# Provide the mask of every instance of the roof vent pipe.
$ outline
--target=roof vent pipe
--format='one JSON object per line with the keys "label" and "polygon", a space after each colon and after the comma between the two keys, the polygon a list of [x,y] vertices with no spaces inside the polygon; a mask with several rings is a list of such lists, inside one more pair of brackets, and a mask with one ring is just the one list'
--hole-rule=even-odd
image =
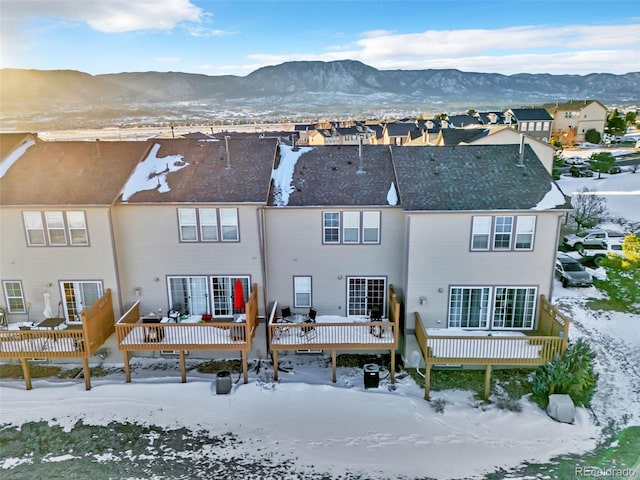
{"label": "roof vent pipe", "polygon": [[227,162],[226,167],[227,169],[231,168],[230,160],[229,143],[228,145],[229,136],[226,136],[224,137],[225,141],[226,160]]}
{"label": "roof vent pipe", "polygon": [[361,174],[365,173],[365,171],[363,165],[363,147],[362,138],[359,138],[359,144],[358,148],[359,156],[359,165],[356,173]]}
{"label": "roof vent pipe", "polygon": [[517,166],[522,167],[524,166],[524,153],[525,139],[524,134],[521,134],[520,139],[519,156],[519,160]]}

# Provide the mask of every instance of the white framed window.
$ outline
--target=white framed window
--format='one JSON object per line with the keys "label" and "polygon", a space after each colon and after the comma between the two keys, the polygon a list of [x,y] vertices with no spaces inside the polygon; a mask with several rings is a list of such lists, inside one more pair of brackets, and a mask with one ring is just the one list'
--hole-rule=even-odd
{"label": "white framed window", "polygon": [[513,216],[496,216],[494,222],[493,237],[493,250],[507,250],[511,248],[511,242],[513,223]]}
{"label": "white framed window", "polygon": [[532,250],[535,230],[536,216],[518,216],[516,222],[516,232],[514,250]]}
{"label": "white framed window", "polygon": [[50,245],[59,246],[63,246],[67,244],[65,231],[65,227],[63,213],[59,211],[46,211],[45,214],[45,219],[47,231],[48,241]]}
{"label": "white framed window", "polygon": [[3,281],[3,286],[6,304],[8,309],[8,313],[26,313],[26,306],[22,286],[20,281]]}
{"label": "white framed window", "polygon": [[23,217],[28,246],[65,246],[69,245],[76,246],[89,246],[87,224],[84,211],[24,211]]}
{"label": "white framed window", "polygon": [[197,223],[196,208],[179,208],[178,211],[179,228],[180,236],[180,241],[185,242],[194,242],[198,241],[197,232]]}
{"label": "white framed window", "polygon": [[237,294],[235,285],[238,279],[242,288],[242,294],[244,298],[244,303],[248,300],[250,280],[250,276],[213,276],[210,280],[212,295],[212,299],[213,307],[212,312],[214,317],[231,317],[234,313],[234,303]]}
{"label": "white framed window", "polygon": [[489,250],[491,232],[492,216],[474,216],[472,222],[471,250]]}
{"label": "white framed window", "polygon": [[80,211],[68,211],[66,212],[68,235],[70,240],[70,244],[74,246],[88,246],[88,235],[84,212]]}
{"label": "white framed window", "polygon": [[347,277],[347,311],[348,315],[368,315],[371,311],[375,309],[382,314],[386,311],[386,278],[382,277]]}
{"label": "white framed window", "polygon": [[343,212],[343,243],[360,243],[360,212]]}
{"label": "white framed window", "polygon": [[170,276],[166,279],[168,283],[169,303],[171,309],[187,315],[200,315],[208,313],[209,298],[208,285],[206,276]]}
{"label": "white framed window", "polygon": [[238,211],[234,208],[178,208],[178,217],[180,242],[211,242],[226,241],[228,242],[239,241]]}
{"label": "white framed window", "polygon": [[294,307],[312,307],[312,302],[311,289],[312,283],[311,276],[294,276]]}
{"label": "white framed window", "polygon": [[323,243],[340,243],[340,212],[323,212]]}
{"label": "white framed window", "polygon": [[537,293],[537,288],[533,287],[512,287],[502,286],[495,288],[492,328],[497,329],[513,329],[532,330],[535,323],[535,317]]}
{"label": "white framed window", "polygon": [[488,325],[490,295],[491,291],[491,287],[452,287],[450,291],[448,323],[449,327],[486,329]]}
{"label": "white framed window", "polygon": [[219,210],[220,214],[221,237],[222,241],[239,241],[238,212],[236,208],[222,208]]}
{"label": "white framed window", "polygon": [[93,306],[99,298],[103,297],[103,286],[101,281],[61,281],[60,286],[63,293],[63,304],[66,317],[69,322],[81,322],[81,318],[80,313],[86,308]]}
{"label": "white framed window", "polygon": [[521,127],[520,130],[523,131],[527,131],[528,127],[528,123],[526,122],[521,122],[520,127]]}
{"label": "white framed window", "polygon": [[219,237],[218,232],[218,223],[216,209],[212,208],[199,208],[200,227],[200,238],[204,241],[218,241]]}
{"label": "white framed window", "polygon": [[542,131],[543,122],[539,121],[537,121],[536,124],[536,131]]}
{"label": "white framed window", "polygon": [[27,211],[29,212],[23,212],[23,217],[26,233],[28,246],[43,246],[47,244],[46,242],[42,217],[41,212]]}
{"label": "white framed window", "polygon": [[543,131],[548,131],[550,128],[550,122],[546,121],[544,122],[543,123]]}
{"label": "white framed window", "polygon": [[346,211],[344,212],[323,212],[323,225],[322,227],[324,244],[379,244],[381,240],[381,235],[380,220],[381,216],[380,211]]}
{"label": "white framed window", "polygon": [[363,243],[367,243],[376,244],[380,243],[380,211],[363,211]]}

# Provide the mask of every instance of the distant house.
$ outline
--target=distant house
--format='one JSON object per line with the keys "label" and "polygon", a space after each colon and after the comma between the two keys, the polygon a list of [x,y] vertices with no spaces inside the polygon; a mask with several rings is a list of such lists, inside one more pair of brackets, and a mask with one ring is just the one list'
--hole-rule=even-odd
{"label": "distant house", "polygon": [[546,142],[550,141],[553,117],[543,108],[520,108],[518,109],[510,109],[504,112],[505,122],[510,127]]}
{"label": "distant house", "polygon": [[476,127],[483,124],[482,123],[479,118],[471,115],[465,114],[459,115],[452,115],[447,117],[447,120],[450,126],[458,128],[471,128]]}
{"label": "distant house", "polygon": [[294,130],[298,135],[298,139],[297,143],[303,146],[309,144],[309,135],[311,131],[315,130],[315,126],[311,124],[295,124]]}
{"label": "distant house", "polygon": [[592,129],[597,131],[602,136],[606,124],[607,114],[607,108],[600,102],[596,100],[572,100],[570,101],[561,103],[545,104],[544,107],[553,118],[552,136],[565,145],[569,145],[575,142],[581,142],[585,140],[585,135],[587,131]]}

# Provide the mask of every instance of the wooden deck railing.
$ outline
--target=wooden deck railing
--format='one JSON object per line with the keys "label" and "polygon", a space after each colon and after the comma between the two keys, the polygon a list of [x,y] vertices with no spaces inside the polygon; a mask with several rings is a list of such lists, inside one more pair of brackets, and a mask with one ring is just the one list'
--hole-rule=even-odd
{"label": "wooden deck railing", "polygon": [[491,336],[491,331],[485,336],[428,335],[419,313],[415,312],[415,335],[425,361],[425,398],[428,399],[430,394],[430,380],[431,368],[435,365],[486,365],[484,397],[488,399],[492,366],[541,366],[559,355],[563,355],[566,350],[568,338],[569,319],[561,315],[541,297],[541,304],[538,335],[526,336]]}
{"label": "wooden deck railing", "polygon": [[277,302],[273,306],[267,323],[269,347],[272,353],[274,365],[274,380],[278,380],[278,352],[297,349],[330,350],[332,355],[332,364],[333,382],[336,382],[336,360],[337,350],[391,350],[391,368],[390,377],[391,381],[395,382],[395,354],[398,344],[400,306],[392,284],[389,288],[388,313],[388,321],[380,322],[339,322],[307,324],[281,323],[276,322]]}
{"label": "wooden deck railing", "polygon": [[144,324],[139,322],[140,318],[139,301],[135,304],[120,318],[115,327],[118,344],[118,348],[123,351],[126,383],[131,382],[130,356],[132,351],[178,351],[180,360],[182,383],[186,382],[185,352],[192,350],[212,350],[217,351],[232,350],[241,351],[244,377],[244,383],[248,382],[247,354],[251,349],[252,343],[258,324],[258,305],[257,284],[254,283],[248,301],[245,306],[245,313],[246,321],[239,323],[231,321],[219,321],[203,323],[162,323]]}
{"label": "wooden deck railing", "polygon": [[88,359],[93,355],[114,331],[114,314],[110,288],[95,304],[81,312],[82,325],[81,329],[70,328],[62,330],[0,330],[0,358],[18,358],[21,362],[27,390],[32,389],[31,375],[28,360],[33,358],[44,359],[69,358],[78,358],[82,359],[85,386],[88,391],[91,387]]}

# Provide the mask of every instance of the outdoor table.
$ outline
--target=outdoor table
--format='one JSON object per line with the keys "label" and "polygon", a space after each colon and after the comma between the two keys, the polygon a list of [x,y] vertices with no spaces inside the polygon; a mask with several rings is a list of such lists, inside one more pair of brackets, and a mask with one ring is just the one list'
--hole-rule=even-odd
{"label": "outdoor table", "polygon": [[46,319],[38,324],[37,325],[38,328],[48,328],[52,330],[54,330],[60,325],[65,322],[65,318],[63,317],[52,317]]}

